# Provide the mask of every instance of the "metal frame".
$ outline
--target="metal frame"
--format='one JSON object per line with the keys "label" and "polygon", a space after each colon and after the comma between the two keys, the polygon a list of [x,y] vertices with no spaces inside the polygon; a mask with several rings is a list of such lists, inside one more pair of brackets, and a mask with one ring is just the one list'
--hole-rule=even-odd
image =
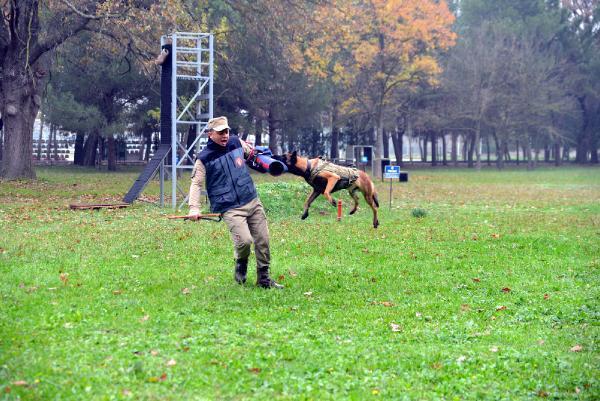
{"label": "metal frame", "polygon": [[[164,207],[164,183],[166,174],[170,175],[171,183],[171,208],[177,209],[177,192],[182,194],[184,198],[179,207],[183,206],[188,198],[187,191],[182,190],[177,182],[178,176],[178,170],[189,170],[193,168],[195,150],[200,139],[205,132],[208,121],[213,117],[214,47],[213,35],[209,33],[176,32],[170,35],[161,36],[161,46],[166,44],[168,40],[172,40],[172,50],[171,59],[172,63],[171,116],[171,159],[168,165],[166,159],[162,162],[159,169],[160,181],[160,205]],[[188,148],[180,139],[178,128],[196,124],[196,139]],[[191,81],[198,83],[194,89],[178,87]],[[186,160],[191,160],[192,166],[183,164]]]}

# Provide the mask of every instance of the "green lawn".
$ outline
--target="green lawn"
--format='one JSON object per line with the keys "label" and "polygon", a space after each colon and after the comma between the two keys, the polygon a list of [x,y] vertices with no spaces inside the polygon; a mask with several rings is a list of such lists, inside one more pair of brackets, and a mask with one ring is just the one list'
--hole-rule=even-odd
{"label": "green lawn", "polygon": [[[392,210],[388,202],[389,184],[378,182],[381,228],[373,230],[371,213],[362,199],[358,213],[336,222],[335,209],[319,197],[306,221],[298,219],[309,188],[296,177],[255,176],[269,218],[273,273],[287,288],[282,291],[255,288],[253,269],[245,286],[234,284],[232,248],[225,223],[170,221],[165,216],[173,212],[147,202],[156,199],[158,185],[154,182],[144,194],[145,201],[123,210],[69,211],[68,203],[119,200],[137,176],[135,171],[112,174],[72,168],[39,169],[37,182],[0,182],[0,400],[384,400],[520,400],[524,399],[595,400],[600,398],[600,357],[598,350],[600,303],[600,169],[566,168],[528,171],[412,170],[408,184],[395,184]],[[413,218],[411,211],[417,207],[428,212],[425,218]],[[342,194],[346,213],[349,209],[350,196]]]}

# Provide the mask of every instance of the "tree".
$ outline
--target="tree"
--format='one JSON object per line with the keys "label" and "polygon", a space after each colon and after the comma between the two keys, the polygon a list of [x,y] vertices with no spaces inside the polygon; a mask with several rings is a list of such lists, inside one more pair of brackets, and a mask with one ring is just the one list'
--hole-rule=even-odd
{"label": "tree", "polygon": [[319,75],[326,77],[333,71],[336,80],[352,91],[353,96],[345,101],[341,108],[350,112],[368,112],[372,117],[375,144],[375,176],[382,175],[379,160],[383,155],[384,120],[388,111],[394,110],[391,102],[398,91],[411,90],[422,81],[434,80],[440,71],[436,58],[439,51],[446,49],[453,44],[455,36],[450,27],[454,19],[445,1],[391,1],[377,0],[359,3],[347,0],[338,0],[325,3],[314,11],[320,15],[319,34],[314,36],[304,50]]}

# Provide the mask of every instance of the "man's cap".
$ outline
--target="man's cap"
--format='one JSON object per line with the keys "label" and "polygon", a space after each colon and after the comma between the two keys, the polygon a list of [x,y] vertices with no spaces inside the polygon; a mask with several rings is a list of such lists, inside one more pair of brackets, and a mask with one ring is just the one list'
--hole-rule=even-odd
{"label": "man's cap", "polygon": [[221,116],[209,120],[207,127],[207,131],[211,131],[212,130],[217,131],[221,131],[226,129],[230,129],[227,118],[225,116]]}

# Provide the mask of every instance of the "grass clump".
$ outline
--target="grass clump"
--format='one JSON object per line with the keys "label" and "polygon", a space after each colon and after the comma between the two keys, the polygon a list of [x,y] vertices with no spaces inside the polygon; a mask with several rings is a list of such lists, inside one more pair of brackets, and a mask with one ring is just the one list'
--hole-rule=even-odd
{"label": "grass clump", "polygon": [[427,211],[423,209],[419,208],[414,208],[411,213],[412,213],[412,216],[416,218],[423,218],[427,216]]}

